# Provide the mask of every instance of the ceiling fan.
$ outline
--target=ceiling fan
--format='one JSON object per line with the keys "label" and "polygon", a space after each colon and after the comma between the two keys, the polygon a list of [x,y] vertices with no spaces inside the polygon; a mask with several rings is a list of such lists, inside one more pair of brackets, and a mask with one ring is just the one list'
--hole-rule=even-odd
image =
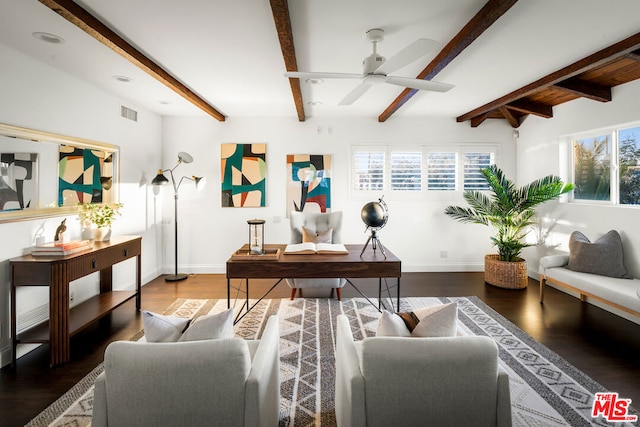
{"label": "ceiling fan", "polygon": [[377,44],[384,40],[384,31],[380,29],[370,29],[365,35],[372,44],[374,52],[363,60],[363,74],[323,72],[286,72],[285,76],[291,78],[318,79],[361,79],[362,83],[349,93],[340,101],[339,105],[350,105],[362,96],[372,85],[386,83],[415,89],[439,92],[445,92],[454,87],[454,85],[427,80],[395,76],[389,76],[388,74],[405,66],[424,56],[439,44],[433,40],[427,39],[418,39],[388,59],[377,53]]}

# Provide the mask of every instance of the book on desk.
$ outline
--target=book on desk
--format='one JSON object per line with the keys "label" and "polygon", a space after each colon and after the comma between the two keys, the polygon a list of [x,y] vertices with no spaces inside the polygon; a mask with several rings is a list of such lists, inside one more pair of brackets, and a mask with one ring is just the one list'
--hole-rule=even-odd
{"label": "book on desk", "polygon": [[44,256],[48,257],[59,256],[66,256],[93,248],[90,240],[78,240],[65,243],[61,243],[57,242],[40,245],[36,245],[31,252],[31,256]]}
{"label": "book on desk", "polygon": [[331,255],[340,254],[348,254],[349,252],[343,244],[337,243],[330,244],[328,243],[320,243],[304,242],[306,243],[292,244],[287,245],[284,251],[284,254],[333,254]]}

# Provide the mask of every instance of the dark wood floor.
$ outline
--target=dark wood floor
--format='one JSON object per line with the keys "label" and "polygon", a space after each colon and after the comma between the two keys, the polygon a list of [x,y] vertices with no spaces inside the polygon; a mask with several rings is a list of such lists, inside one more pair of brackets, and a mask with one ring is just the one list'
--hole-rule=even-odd
{"label": "dark wood floor", "polygon": [[[402,296],[466,296],[475,295],[515,324],[610,390],[620,393],[621,397],[632,399],[632,406],[640,408],[640,326],[551,288],[547,288],[544,306],[538,302],[538,282],[530,279],[529,287],[522,290],[506,290],[484,284],[483,273],[404,273],[402,279]],[[109,316],[72,338],[72,361],[60,367],[49,368],[47,346],[42,346],[18,360],[16,369],[4,368],[0,371],[0,425],[7,427],[24,425],[64,393],[102,361],[105,347],[114,340],[127,339],[142,329],[141,318],[132,300],[116,310]],[[169,283],[159,278],[143,286],[142,307],[147,310],[162,311],[177,298],[226,298],[226,281],[223,275],[198,275],[181,282]],[[371,296],[377,293],[377,281],[360,280],[356,283]],[[269,297],[284,298],[289,296],[289,287],[280,284]],[[273,282],[252,281],[252,291],[259,292]],[[347,284],[343,291],[343,297],[358,296]]]}

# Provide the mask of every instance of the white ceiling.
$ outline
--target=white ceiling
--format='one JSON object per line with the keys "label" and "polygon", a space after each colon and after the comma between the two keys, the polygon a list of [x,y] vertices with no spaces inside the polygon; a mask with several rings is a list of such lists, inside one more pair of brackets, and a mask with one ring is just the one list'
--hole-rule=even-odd
{"label": "white ceiling", "polygon": [[[265,0],[76,0],[79,4],[228,117],[297,117],[290,88],[269,2]],[[445,68],[434,80],[455,84],[455,88],[446,93],[420,92],[391,117],[444,116],[454,118],[640,31],[640,0],[521,0]],[[485,4],[487,0],[288,0],[299,70],[361,73],[361,60],[372,52],[364,33],[371,28],[383,28],[386,38],[379,46],[379,53],[388,57],[418,38],[432,38],[444,46]],[[155,112],[165,115],[204,115],[206,114],[35,0],[0,0],[0,42]],[[357,80],[327,80],[319,86],[301,82],[307,117],[379,116],[402,90],[391,85],[377,85],[351,106],[337,106],[338,102],[358,84]],[[438,52],[392,74],[414,78]],[[43,43],[32,36],[35,31],[52,33],[64,38],[65,43],[57,45]],[[131,83],[121,83],[112,78],[117,75],[132,77]],[[316,106],[307,105],[309,101],[322,102]]]}

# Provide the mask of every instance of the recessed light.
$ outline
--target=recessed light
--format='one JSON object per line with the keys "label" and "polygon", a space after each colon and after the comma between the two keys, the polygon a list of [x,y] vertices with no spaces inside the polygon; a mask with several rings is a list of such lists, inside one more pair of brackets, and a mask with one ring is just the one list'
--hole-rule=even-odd
{"label": "recessed light", "polygon": [[309,101],[307,104],[311,106],[315,106],[322,105],[322,102],[318,101]]}
{"label": "recessed light", "polygon": [[64,43],[64,39],[61,37],[54,34],[43,32],[33,32],[32,34],[35,38],[44,42],[50,43],[53,44],[60,44]]}
{"label": "recessed light", "polygon": [[120,82],[127,83],[132,81],[133,79],[127,76],[117,75],[116,75],[112,78]]}
{"label": "recessed light", "polygon": [[173,103],[170,101],[166,100],[163,100],[159,101],[160,104],[165,105],[170,105]]}
{"label": "recessed light", "polygon": [[314,85],[325,83],[323,79],[315,78],[309,78],[305,80],[306,82],[306,83]]}

